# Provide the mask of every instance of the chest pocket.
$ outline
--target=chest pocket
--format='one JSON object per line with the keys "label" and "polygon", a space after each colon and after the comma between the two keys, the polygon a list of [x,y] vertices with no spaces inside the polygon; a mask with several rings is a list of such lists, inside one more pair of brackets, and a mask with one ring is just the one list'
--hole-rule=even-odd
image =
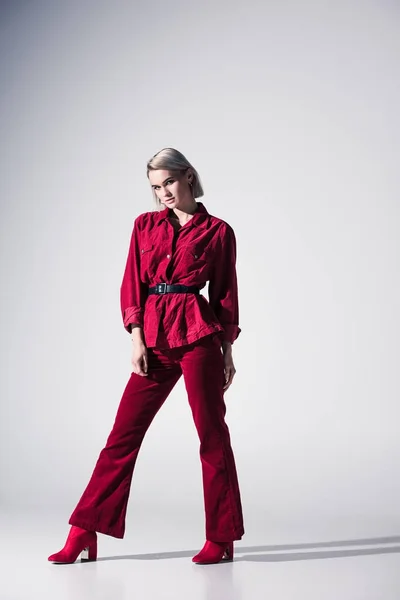
{"label": "chest pocket", "polygon": [[189,252],[193,260],[197,261],[198,260],[206,260],[207,256],[207,252],[204,248],[200,247],[199,248],[195,247],[191,247],[190,249],[189,247]]}
{"label": "chest pocket", "polygon": [[211,256],[209,250],[204,242],[194,242],[187,245],[185,255],[185,260],[186,266],[189,272],[197,271],[201,271],[202,273],[206,273],[211,265]]}
{"label": "chest pocket", "polygon": [[194,261],[204,261],[208,259],[209,253],[208,248],[206,248],[204,242],[195,242],[190,244],[189,243],[185,250],[189,253],[190,258]]}
{"label": "chest pocket", "polygon": [[154,244],[146,243],[140,249],[141,276],[142,280],[147,272],[149,274],[153,272],[154,260]]}

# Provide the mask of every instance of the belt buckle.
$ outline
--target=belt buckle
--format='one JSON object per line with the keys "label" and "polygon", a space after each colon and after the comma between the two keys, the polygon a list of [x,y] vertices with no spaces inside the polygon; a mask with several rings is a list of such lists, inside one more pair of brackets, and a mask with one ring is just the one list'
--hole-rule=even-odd
{"label": "belt buckle", "polygon": [[161,294],[165,294],[166,292],[166,283],[160,283],[158,284],[157,285],[157,293]]}

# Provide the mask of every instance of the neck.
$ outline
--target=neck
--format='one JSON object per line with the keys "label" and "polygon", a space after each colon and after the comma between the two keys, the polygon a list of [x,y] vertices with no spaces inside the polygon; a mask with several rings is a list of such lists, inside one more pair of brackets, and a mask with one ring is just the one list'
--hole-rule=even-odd
{"label": "neck", "polygon": [[187,207],[170,209],[169,211],[171,215],[172,214],[174,213],[181,223],[184,223],[188,221],[198,209],[198,205],[196,201],[194,199]]}

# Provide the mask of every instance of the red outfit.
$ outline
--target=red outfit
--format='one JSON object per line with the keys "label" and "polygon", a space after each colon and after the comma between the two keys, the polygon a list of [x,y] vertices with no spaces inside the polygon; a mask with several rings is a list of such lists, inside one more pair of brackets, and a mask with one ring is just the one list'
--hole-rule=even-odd
{"label": "red outfit", "polygon": [[[207,334],[219,332],[222,338],[233,343],[241,331],[238,325],[238,290],[236,272],[236,242],[233,229],[224,221],[209,214],[202,202],[197,202],[198,208],[191,219],[177,232],[168,220],[169,209],[141,214],[134,223],[126,266],[121,288],[121,307],[124,326],[130,332],[132,322],[142,326],[147,347],[167,348],[189,344]],[[209,301],[201,294],[177,294],[147,295],[147,288],[161,282],[188,285],[203,288],[209,280]]]}
{"label": "red outfit", "polygon": [[[205,206],[198,202],[198,210],[189,222],[176,233],[167,219],[168,209],[159,213],[143,213],[136,220],[121,290],[121,301],[125,327],[129,330],[129,323],[143,323],[148,354],[148,376],[132,373],[123,393],[112,430],[99,456],[91,478],[69,520],[72,525],[120,538],[124,536],[126,511],[134,467],[145,433],[156,415],[182,374],[200,443],[200,456],[202,467],[207,540],[223,543],[241,539],[244,532],[240,493],[228,427],[225,422],[226,406],[224,400],[224,359],[221,349],[221,337],[232,342],[239,335],[234,233],[228,224],[206,213]],[[147,286],[162,282],[203,286],[209,277],[210,305],[204,297],[185,293],[146,297]]]}
{"label": "red outfit", "polygon": [[230,441],[229,431],[224,419],[226,409],[223,397],[224,365],[220,342],[216,334],[203,338],[190,346],[161,350],[148,348],[148,377],[132,373],[122,396],[113,428],[109,436],[105,447],[101,452],[89,483],[70,519],[69,524],[120,538],[124,536],[127,505],[133,471],[143,438],[154,417],[183,373],[189,402],[200,441],[200,455],[203,477],[206,538],[216,542],[226,542],[241,539],[244,532],[241,503],[235,463]]}

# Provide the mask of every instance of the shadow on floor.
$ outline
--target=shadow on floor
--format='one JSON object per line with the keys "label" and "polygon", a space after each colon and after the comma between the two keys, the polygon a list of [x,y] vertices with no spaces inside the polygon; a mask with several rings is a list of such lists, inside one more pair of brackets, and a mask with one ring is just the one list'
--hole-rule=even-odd
{"label": "shadow on floor", "polygon": [[[247,561],[256,562],[278,562],[357,556],[396,553],[400,551],[400,545],[396,546],[385,547],[386,544],[393,544],[400,543],[400,536],[383,537],[310,543],[278,545],[247,546],[235,546],[236,557],[233,562]],[[99,557],[96,561],[129,560],[159,560],[192,557],[197,553],[198,549],[190,550],[142,554],[123,555],[104,557]],[[372,548],[360,548],[344,549],[350,546],[376,546]],[[336,550],[327,550],[321,551],[316,549],[326,549],[329,548],[341,548]],[[299,550],[302,552],[287,552]]]}

